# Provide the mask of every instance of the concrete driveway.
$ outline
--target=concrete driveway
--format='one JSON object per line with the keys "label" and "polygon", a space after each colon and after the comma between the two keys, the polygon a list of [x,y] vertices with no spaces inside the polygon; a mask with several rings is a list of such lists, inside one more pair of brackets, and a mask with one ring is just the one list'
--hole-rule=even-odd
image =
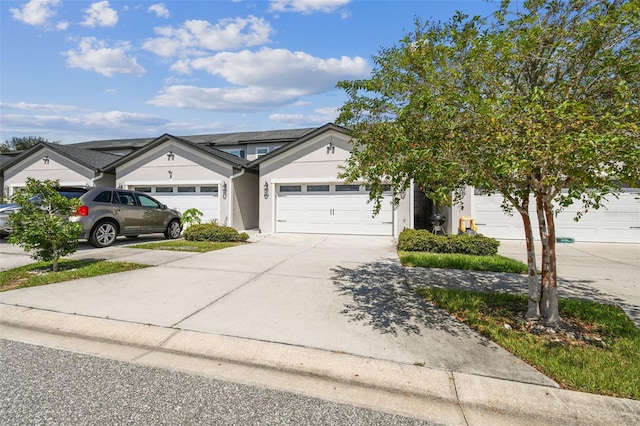
{"label": "concrete driveway", "polygon": [[158,266],[129,272],[1,293],[0,303],[47,310],[56,312],[166,327],[305,347],[524,382],[553,385],[552,381],[502,349],[423,301],[410,290],[390,237],[303,235],[276,234],[255,243],[203,254],[139,250],[116,247],[91,253],[140,262],[145,257]]}

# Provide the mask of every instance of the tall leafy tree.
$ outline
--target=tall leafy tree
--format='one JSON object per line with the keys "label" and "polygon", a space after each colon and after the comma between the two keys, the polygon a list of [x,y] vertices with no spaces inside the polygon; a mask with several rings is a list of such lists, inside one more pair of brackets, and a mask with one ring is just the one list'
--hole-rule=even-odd
{"label": "tall leafy tree", "polygon": [[52,261],[52,271],[59,271],[59,259],[63,256],[76,252],[78,245],[78,239],[83,230],[81,224],[69,221],[68,217],[72,215],[81,204],[79,199],[68,199],[58,192],[59,182],[50,180],[40,181],[28,177],[24,189],[12,197],[12,201],[20,206],[19,210],[9,215],[12,227],[12,231],[8,239],[10,243],[18,245],[27,251],[33,251],[32,257],[37,260]]}
{"label": "tall leafy tree", "polygon": [[[342,176],[352,180],[364,177],[372,183],[372,197],[381,200],[380,180],[390,178],[398,190],[407,190],[412,179],[421,184],[436,201],[445,201],[465,183],[503,194],[505,210],[515,209],[522,217],[529,264],[529,317],[541,317],[551,326],[559,321],[557,295],[555,215],[570,204],[580,201],[584,212],[602,205],[607,195],[615,196],[625,183],[636,182],[640,174],[640,40],[640,3],[636,0],[526,0],[514,8],[507,0],[488,18],[470,17],[458,13],[444,24],[415,20],[415,28],[395,46],[381,50],[374,58],[375,66],[371,79],[339,82],[349,96],[337,121],[353,129],[355,147]],[[537,216],[542,248],[542,271],[540,279],[536,276],[536,261],[531,212]]]}
{"label": "tall leafy tree", "polygon": [[58,145],[59,141],[51,142],[45,138],[38,136],[29,136],[25,137],[14,137],[0,144],[0,153],[7,152],[16,151],[20,151],[25,150],[41,142],[52,143],[57,143]]}

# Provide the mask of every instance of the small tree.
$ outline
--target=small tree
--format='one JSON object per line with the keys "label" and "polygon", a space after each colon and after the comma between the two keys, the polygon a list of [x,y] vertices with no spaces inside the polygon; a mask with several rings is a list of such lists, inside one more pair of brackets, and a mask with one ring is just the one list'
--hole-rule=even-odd
{"label": "small tree", "polygon": [[67,218],[72,215],[81,204],[78,199],[68,199],[58,192],[59,182],[50,180],[40,181],[27,177],[26,188],[12,197],[12,201],[19,205],[21,209],[9,215],[12,227],[12,231],[8,239],[10,243],[18,245],[27,251],[33,251],[32,257],[37,260],[52,261],[52,270],[56,273],[59,269],[59,259],[63,256],[73,253],[77,250],[79,237],[82,232],[82,224],[71,222]]}
{"label": "small tree", "polygon": [[[371,185],[371,197],[381,200],[380,179],[389,176],[397,190],[406,190],[412,179],[426,188],[433,200],[441,201],[463,183],[499,192],[505,197],[505,209],[515,208],[522,217],[530,271],[528,317],[541,317],[550,326],[559,322],[555,246],[555,215],[573,202],[582,202],[585,211],[602,205],[607,195],[620,193],[623,183],[636,182],[640,173],[640,37],[640,2],[624,0],[526,0],[515,10],[504,0],[496,12],[486,19],[457,14],[447,23],[415,21],[415,30],[404,37],[397,46],[384,49],[374,59],[376,66],[370,79],[339,82],[349,97],[337,122],[353,129],[354,149],[342,176],[349,181],[365,177]],[[542,272],[540,282],[536,277],[536,263],[529,200],[534,197],[542,250]]]}

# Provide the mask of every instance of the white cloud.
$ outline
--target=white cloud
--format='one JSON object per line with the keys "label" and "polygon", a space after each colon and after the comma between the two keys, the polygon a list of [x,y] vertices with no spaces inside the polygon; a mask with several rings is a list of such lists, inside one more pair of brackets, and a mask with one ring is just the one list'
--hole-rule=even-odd
{"label": "white cloud", "polygon": [[315,109],[312,114],[273,114],[269,115],[269,119],[280,124],[300,126],[321,125],[325,124],[329,122],[334,122],[338,115],[338,107],[328,107]]}
{"label": "white cloud", "polygon": [[78,68],[97,72],[105,76],[110,77],[117,74],[123,74],[142,75],[146,73],[145,69],[139,65],[134,57],[126,55],[130,48],[129,42],[121,42],[110,48],[104,41],[99,41],[93,37],[86,37],[81,39],[77,50],[70,50],[63,53],[67,58],[67,65],[72,68]]}
{"label": "white cloud", "polygon": [[211,74],[221,76],[234,85],[255,86],[281,90],[294,90],[307,94],[323,92],[334,88],[337,82],[345,79],[362,78],[368,76],[370,72],[370,67],[366,60],[360,57],[346,57],[325,59],[316,57],[304,52],[294,52],[284,49],[264,48],[256,52],[248,51],[219,53],[205,58],[187,59],[176,62],[172,68],[175,72],[186,73],[196,70],[204,70]]}
{"label": "white cloud", "polygon": [[370,72],[370,67],[366,61],[359,57],[348,57],[323,59],[314,57],[303,52],[293,52],[283,49],[274,49],[264,48],[257,52],[244,51],[236,53],[220,53],[211,57],[178,61],[172,68],[183,71],[203,70],[226,79],[233,86],[229,87],[198,87],[190,85],[174,85],[166,87],[163,92],[147,103],[158,106],[226,111],[239,111],[271,108],[276,106],[291,105],[299,101],[301,97],[333,90],[338,81],[366,77]]}
{"label": "white cloud", "polygon": [[150,6],[147,10],[148,12],[152,12],[156,14],[157,17],[162,18],[169,18],[170,14],[169,10],[166,7],[164,3],[158,3]]}
{"label": "white cloud", "polygon": [[310,14],[317,12],[329,13],[349,3],[352,0],[271,0],[270,10],[276,12],[293,12],[305,14]]}
{"label": "white cloud", "polygon": [[68,21],[59,21],[61,22],[57,22],[55,26],[57,28],[55,29],[61,30],[63,31],[68,29],[69,23]]}
{"label": "white cloud", "polygon": [[76,107],[68,105],[54,104],[36,104],[23,102],[13,103],[0,102],[0,108],[7,109],[29,110],[50,111],[69,111],[77,109]]}
{"label": "white cloud", "polygon": [[51,140],[59,140],[65,143],[79,142],[100,139],[111,139],[117,137],[129,138],[137,136],[146,137],[162,134],[170,121],[162,117],[154,115],[117,111],[109,111],[105,112],[94,112],[74,115],[66,114],[62,115],[22,114],[0,114],[0,130],[3,140],[12,136],[21,135],[41,135]]}
{"label": "white cloud", "polygon": [[110,7],[109,2],[105,0],[100,2],[92,3],[88,9],[85,9],[85,20],[80,24],[87,27],[105,26],[103,27],[112,27],[116,25],[118,21],[118,15],[116,11]]}
{"label": "white cloud", "polygon": [[189,108],[216,111],[248,111],[286,105],[298,98],[302,93],[294,91],[280,91],[276,92],[262,88],[256,87],[234,88],[207,88],[184,85],[174,85],[166,88],[162,93],[146,103],[156,106],[178,108]]}
{"label": "white cloud", "polygon": [[269,37],[273,33],[273,29],[268,22],[261,18],[250,16],[246,18],[223,19],[214,24],[204,20],[187,20],[180,26],[176,28],[171,26],[157,27],[153,30],[161,37],[149,39],[143,43],[143,48],[163,57],[194,55],[200,55],[207,51],[219,51],[244,47],[261,45],[270,41]]}
{"label": "white cloud", "polygon": [[53,9],[61,4],[61,0],[31,0],[24,4],[23,4],[21,8],[11,8],[10,10],[14,19],[29,25],[37,26],[46,24],[49,18],[53,17],[56,13]]}

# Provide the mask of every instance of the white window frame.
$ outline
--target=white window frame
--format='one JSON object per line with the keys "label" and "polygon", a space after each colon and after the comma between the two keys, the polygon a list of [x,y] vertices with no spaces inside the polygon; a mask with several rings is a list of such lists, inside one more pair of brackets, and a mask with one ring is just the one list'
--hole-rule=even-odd
{"label": "white window frame", "polygon": [[[255,151],[256,155],[256,158],[258,158],[262,157],[266,155],[270,152],[270,149],[271,148],[262,146],[263,147],[256,147]],[[265,152],[260,152],[263,151]]]}

